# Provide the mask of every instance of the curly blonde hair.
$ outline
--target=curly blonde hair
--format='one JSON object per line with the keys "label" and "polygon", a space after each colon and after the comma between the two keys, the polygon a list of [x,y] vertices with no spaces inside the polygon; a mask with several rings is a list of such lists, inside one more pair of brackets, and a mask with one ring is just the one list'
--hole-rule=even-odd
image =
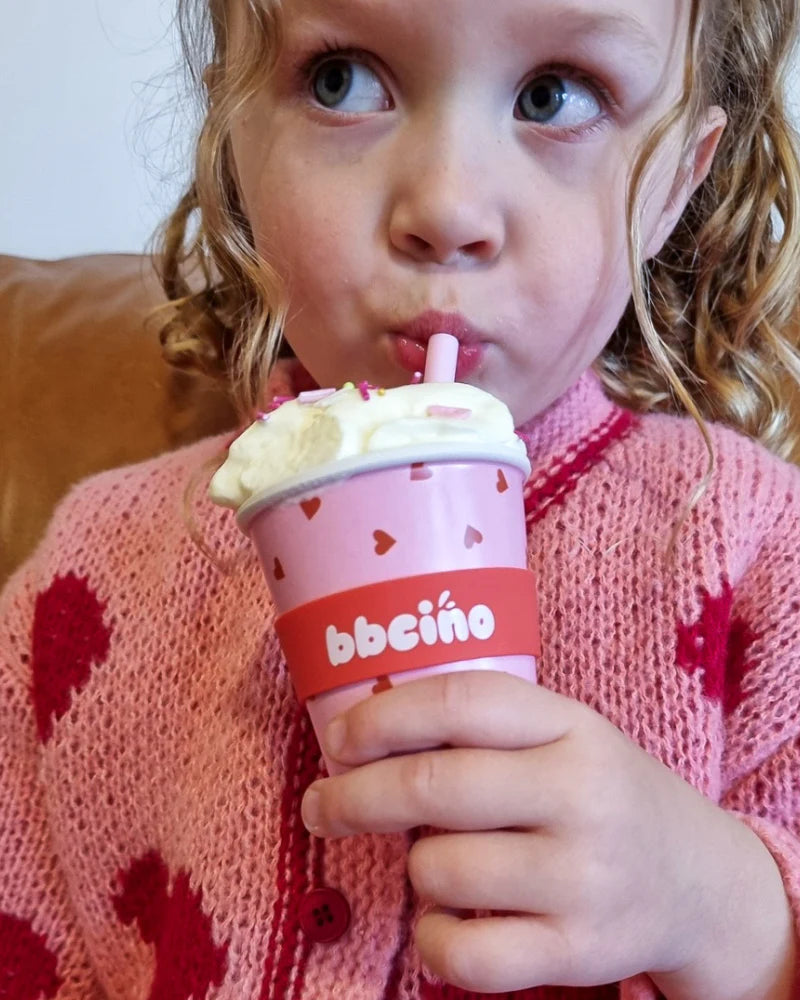
{"label": "curly blonde hair", "polygon": [[[721,421],[758,440],[782,457],[800,459],[800,351],[798,345],[800,306],[800,162],[785,105],[785,80],[800,22],[798,0],[693,0],[682,98],[649,135],[633,166],[628,193],[628,240],[633,293],[629,307],[595,367],[610,395],[633,410],[690,413],[705,432],[703,420]],[[194,179],[159,233],[156,262],[172,312],[160,335],[168,362],[230,381],[240,412],[253,413],[264,379],[280,350],[285,301],[278,275],[257,254],[235,182],[229,140],[231,121],[269,72],[280,44],[280,0],[245,0],[254,27],[232,60],[225,0],[178,0],[178,20],[192,86],[202,101],[203,122],[196,145]],[[645,261],[640,237],[638,203],[649,163],[665,135],[680,123],[689,136],[706,107],[721,106],[729,119],[710,173],[691,200],[671,237],[655,260]]]}

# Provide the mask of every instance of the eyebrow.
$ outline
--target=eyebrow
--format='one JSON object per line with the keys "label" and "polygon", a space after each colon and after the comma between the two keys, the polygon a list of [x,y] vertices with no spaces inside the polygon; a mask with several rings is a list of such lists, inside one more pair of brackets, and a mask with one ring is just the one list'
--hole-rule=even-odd
{"label": "eyebrow", "polygon": [[[551,24],[557,24],[582,40],[591,41],[595,43],[618,42],[628,45],[638,54],[651,57],[659,54],[661,47],[656,39],[636,16],[626,11],[597,11],[577,3],[560,10],[546,7],[537,16]],[[296,9],[306,18],[325,20],[345,16],[351,22],[380,17],[383,11],[381,0],[324,0],[323,5],[317,0],[296,0]],[[515,17],[515,30],[529,28],[533,19],[532,14],[528,11],[524,17]]]}
{"label": "eyebrow", "polygon": [[636,17],[624,12],[597,12],[585,10],[581,8],[570,8],[558,17],[567,19],[569,28],[582,35],[596,38],[600,40],[620,39],[632,45],[644,54],[654,54],[660,50],[656,40]]}
{"label": "eyebrow", "polygon": [[[566,20],[571,28],[584,34],[613,35],[625,34],[638,47],[648,49],[657,49],[657,42],[637,17],[625,11],[597,11],[577,5],[561,10],[543,10],[541,16],[551,20]],[[325,13],[347,13],[351,16],[380,14],[382,6],[379,0],[325,0],[321,12],[315,0],[301,1],[296,6],[307,15],[312,12],[321,13],[324,18]],[[530,22],[530,14],[525,19]]]}

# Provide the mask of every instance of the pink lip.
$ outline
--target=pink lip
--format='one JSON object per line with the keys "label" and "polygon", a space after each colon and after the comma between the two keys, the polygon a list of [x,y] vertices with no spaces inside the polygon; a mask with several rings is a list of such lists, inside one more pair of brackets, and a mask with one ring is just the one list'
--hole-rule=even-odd
{"label": "pink lip", "polygon": [[423,371],[428,341],[435,333],[446,332],[456,337],[460,343],[456,375],[457,379],[464,379],[474,372],[482,363],[489,337],[458,313],[446,313],[429,310],[407,323],[390,330],[396,362],[411,372]]}

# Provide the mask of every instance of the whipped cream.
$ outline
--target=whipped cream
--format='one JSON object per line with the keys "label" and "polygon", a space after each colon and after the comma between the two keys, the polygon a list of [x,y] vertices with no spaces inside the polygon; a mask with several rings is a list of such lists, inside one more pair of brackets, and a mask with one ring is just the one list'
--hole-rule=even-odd
{"label": "whipped cream", "polygon": [[526,462],[526,448],[515,432],[510,410],[494,396],[469,384],[455,383],[422,383],[381,390],[363,386],[303,393],[258,419],[231,443],[227,459],[210,481],[209,494],[213,502],[236,509],[257,494],[277,487],[284,481],[337,461],[371,453],[421,446],[448,443],[458,446],[481,445],[507,449]]}

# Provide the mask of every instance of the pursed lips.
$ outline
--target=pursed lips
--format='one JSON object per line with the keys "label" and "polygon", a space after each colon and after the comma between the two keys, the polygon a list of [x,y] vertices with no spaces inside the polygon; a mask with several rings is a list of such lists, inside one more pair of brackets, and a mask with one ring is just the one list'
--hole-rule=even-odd
{"label": "pursed lips", "polygon": [[408,322],[392,325],[388,331],[393,343],[395,358],[403,368],[413,372],[423,370],[428,341],[435,333],[442,332],[450,333],[458,339],[460,343],[456,375],[460,379],[466,378],[480,366],[490,339],[488,335],[473,325],[460,314],[428,310]]}
{"label": "pursed lips", "polygon": [[456,337],[462,345],[468,346],[486,343],[490,340],[489,335],[472,324],[459,313],[428,310],[409,321],[401,324],[394,324],[390,329],[391,333],[425,345],[434,334],[440,332],[448,333]]}

